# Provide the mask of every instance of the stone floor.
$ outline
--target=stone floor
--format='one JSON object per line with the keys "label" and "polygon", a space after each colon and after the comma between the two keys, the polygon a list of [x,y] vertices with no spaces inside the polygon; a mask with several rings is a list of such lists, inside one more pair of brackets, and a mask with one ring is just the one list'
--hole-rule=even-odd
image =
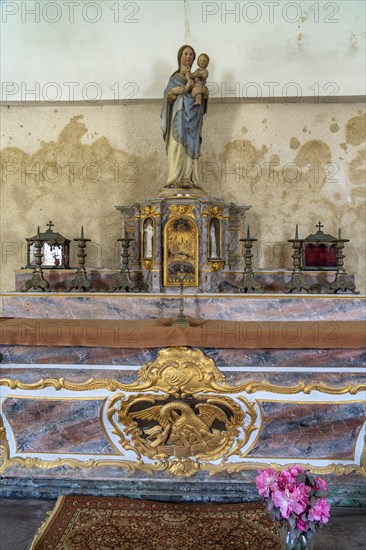
{"label": "stone floor", "polygon": [[[46,515],[54,506],[54,501],[7,499],[0,499],[0,550],[28,550],[34,536]],[[366,548],[366,508],[333,508],[330,523],[316,535],[316,550],[357,550]],[[146,545],[144,550],[148,550],[150,546]]]}

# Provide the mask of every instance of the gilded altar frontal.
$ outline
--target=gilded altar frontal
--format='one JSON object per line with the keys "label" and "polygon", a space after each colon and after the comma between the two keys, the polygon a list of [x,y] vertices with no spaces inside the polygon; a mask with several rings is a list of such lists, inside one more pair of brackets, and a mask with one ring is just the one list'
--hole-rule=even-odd
{"label": "gilded altar frontal", "polygon": [[[40,469],[39,474],[65,466],[72,478],[79,468],[87,471],[88,478],[95,479],[109,468],[159,476],[164,472],[174,477],[190,477],[202,471],[214,475],[251,471],[270,464],[279,470],[283,460],[305,464],[314,472],[342,475],[350,472],[366,478],[363,430],[366,419],[366,404],[362,397],[366,385],[355,380],[352,387],[304,381],[293,384],[274,383],[270,378],[255,382],[242,375],[239,368],[234,383],[230,383],[212,359],[201,351],[182,346],[160,349],[155,360],[141,366],[134,381],[129,383],[96,377],[83,383],[52,378],[25,383],[13,377],[1,379],[3,402],[2,410],[1,441],[2,456],[1,471],[6,475],[22,475],[22,468]],[[328,423],[320,424],[315,433],[312,424],[316,418],[321,423],[329,416],[342,420],[335,433],[327,427]],[[58,437],[59,451],[53,449],[54,430],[48,423],[55,416],[64,428]],[[93,424],[91,438],[75,422]],[[352,415],[353,428],[351,437],[347,430]],[[312,391],[322,396],[322,400],[313,400]],[[38,420],[36,429],[29,431],[36,416]],[[73,443],[67,435],[68,430],[74,430]],[[291,427],[295,420],[302,428],[295,430]],[[47,397],[51,387],[57,392]],[[330,451],[336,444],[337,452]],[[323,466],[317,463],[321,456]]]}

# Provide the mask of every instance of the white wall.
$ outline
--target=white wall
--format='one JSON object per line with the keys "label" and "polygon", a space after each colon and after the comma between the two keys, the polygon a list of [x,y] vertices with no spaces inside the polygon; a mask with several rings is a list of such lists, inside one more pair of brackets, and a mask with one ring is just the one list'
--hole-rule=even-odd
{"label": "white wall", "polygon": [[110,0],[49,0],[1,0],[1,59],[2,101],[33,101],[101,99],[105,100],[152,99],[160,98],[168,76],[176,69],[176,52],[181,44],[190,43],[198,52],[205,51],[211,56],[210,79],[211,97],[234,97],[238,100],[249,97],[314,96],[358,96],[364,94],[365,80],[365,4],[363,0],[311,1],[251,1],[143,0],[130,1]]}

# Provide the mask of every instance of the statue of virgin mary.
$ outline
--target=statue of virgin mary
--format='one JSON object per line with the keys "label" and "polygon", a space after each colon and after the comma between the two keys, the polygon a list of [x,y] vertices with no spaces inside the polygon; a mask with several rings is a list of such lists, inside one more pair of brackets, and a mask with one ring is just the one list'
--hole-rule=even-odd
{"label": "statue of virgin mary", "polygon": [[192,65],[196,56],[194,49],[188,45],[183,45],[178,52],[178,70],[172,74],[164,91],[164,101],[161,116],[161,125],[165,141],[168,160],[168,175],[166,187],[177,188],[201,188],[198,166],[198,160],[200,153],[203,116],[207,109],[207,101],[208,93],[205,94],[201,105],[196,105],[190,89],[186,89]]}

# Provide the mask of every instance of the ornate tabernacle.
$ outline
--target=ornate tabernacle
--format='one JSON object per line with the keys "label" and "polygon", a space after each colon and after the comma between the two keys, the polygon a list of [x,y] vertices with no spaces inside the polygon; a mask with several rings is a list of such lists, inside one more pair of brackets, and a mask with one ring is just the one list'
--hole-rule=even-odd
{"label": "ornate tabernacle", "polygon": [[223,279],[222,275],[243,270],[243,260],[240,239],[245,212],[251,207],[228,204],[220,199],[208,196],[204,191],[175,188],[170,190],[165,189],[156,197],[144,203],[136,203],[131,206],[116,206],[121,213],[121,227],[124,222],[136,239],[131,247],[130,269],[141,273],[144,282],[149,291],[164,292],[174,291],[180,286],[179,273],[185,273],[184,286],[195,292],[218,292]]}

